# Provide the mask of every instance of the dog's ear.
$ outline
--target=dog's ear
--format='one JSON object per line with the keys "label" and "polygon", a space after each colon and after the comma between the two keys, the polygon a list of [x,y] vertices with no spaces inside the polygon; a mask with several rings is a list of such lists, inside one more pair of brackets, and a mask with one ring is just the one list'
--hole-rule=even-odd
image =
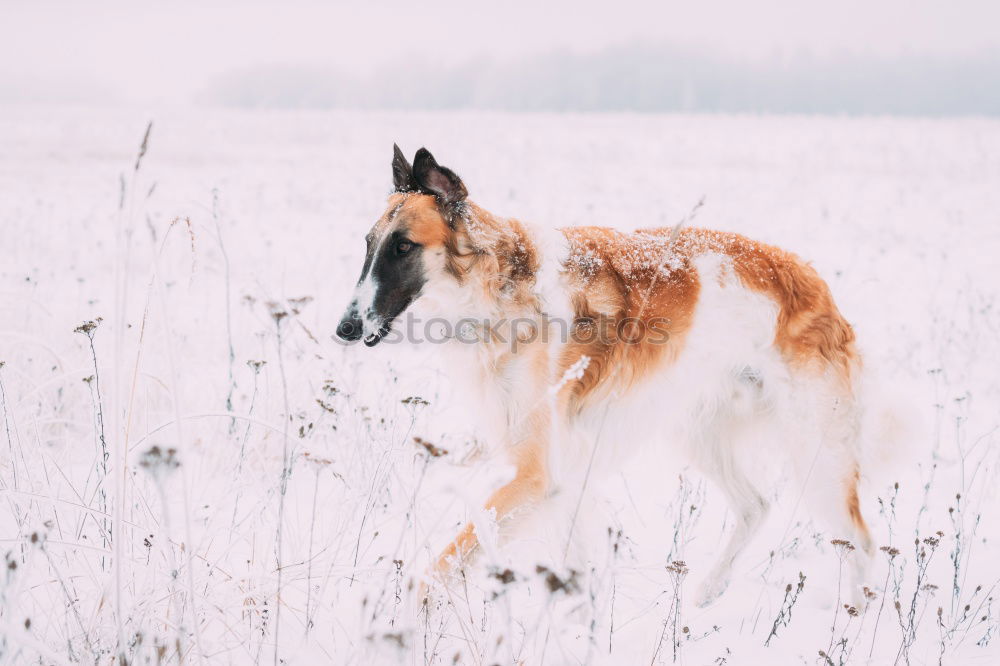
{"label": "dog's ear", "polygon": [[434,195],[442,205],[448,206],[465,200],[468,194],[466,188],[457,174],[445,167],[438,165],[432,154],[425,148],[421,148],[415,155],[413,167],[413,176],[421,191]]}
{"label": "dog's ear", "polygon": [[394,156],[392,162],[393,179],[395,191],[400,192],[408,192],[417,190],[418,186],[413,176],[413,169],[403,154],[398,145],[394,143]]}

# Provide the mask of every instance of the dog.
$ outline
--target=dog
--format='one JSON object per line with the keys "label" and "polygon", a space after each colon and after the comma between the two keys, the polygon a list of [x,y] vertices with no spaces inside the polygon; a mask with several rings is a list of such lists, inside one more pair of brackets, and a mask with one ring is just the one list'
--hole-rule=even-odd
{"label": "dog", "polygon": [[[759,456],[749,435],[767,424],[782,434],[769,444],[787,459],[801,483],[803,501],[854,548],[853,587],[860,591],[874,546],[859,504],[858,486],[861,475],[861,406],[857,393],[861,364],[852,327],[840,313],[825,282],[813,268],[793,254],[736,234],[696,228],[643,229],[630,233],[596,226],[540,231],[518,220],[500,218],[472,202],[460,177],[421,147],[411,164],[395,145],[392,169],[394,188],[385,211],[366,236],[367,250],[360,278],[336,333],[341,339],[377,346],[406,310],[455,324],[446,348],[457,354],[453,372],[467,375],[481,409],[483,425],[495,436],[516,472],[485,504],[500,525],[512,525],[561,489],[578,488],[590,475],[615,469],[641,442],[668,445],[686,454],[723,493],[736,523],[730,537],[698,591],[696,603],[706,606],[726,591],[734,562],[768,514],[770,500],[746,465],[747,457]],[[433,570],[444,574],[472,556],[480,544],[470,522],[442,552]]]}

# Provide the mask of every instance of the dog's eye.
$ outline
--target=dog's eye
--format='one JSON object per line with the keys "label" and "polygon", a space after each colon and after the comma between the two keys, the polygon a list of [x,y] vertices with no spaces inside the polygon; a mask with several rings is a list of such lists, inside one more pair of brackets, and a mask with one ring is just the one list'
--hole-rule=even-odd
{"label": "dog's eye", "polygon": [[411,251],[413,247],[413,243],[407,240],[399,240],[396,245],[396,251],[398,255],[404,255]]}

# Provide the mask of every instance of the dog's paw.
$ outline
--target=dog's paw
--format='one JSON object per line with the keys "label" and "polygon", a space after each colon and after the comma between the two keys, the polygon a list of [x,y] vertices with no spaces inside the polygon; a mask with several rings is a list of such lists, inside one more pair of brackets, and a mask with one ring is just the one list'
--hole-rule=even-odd
{"label": "dog's paw", "polygon": [[864,590],[866,589],[863,585],[857,584],[859,585],[853,585],[844,593],[842,603],[846,606],[861,610],[865,608],[866,600],[866,596]]}
{"label": "dog's paw", "polygon": [[433,614],[442,608],[447,605],[447,594],[441,581],[430,580],[428,581],[422,581],[416,591],[417,593],[415,601],[418,612]]}
{"label": "dog's paw", "polygon": [[695,594],[694,602],[699,608],[704,608],[710,605],[718,599],[726,590],[729,584],[729,579],[726,577],[709,577],[699,585]]}
{"label": "dog's paw", "polygon": [[418,608],[431,612],[438,610],[447,605],[450,594],[449,589],[454,590],[453,584],[464,574],[464,570],[453,561],[442,558],[437,565],[428,569],[416,587],[416,603]]}
{"label": "dog's paw", "polygon": [[430,602],[432,593],[431,586],[426,580],[421,580],[417,587],[416,602],[418,606],[426,606]]}

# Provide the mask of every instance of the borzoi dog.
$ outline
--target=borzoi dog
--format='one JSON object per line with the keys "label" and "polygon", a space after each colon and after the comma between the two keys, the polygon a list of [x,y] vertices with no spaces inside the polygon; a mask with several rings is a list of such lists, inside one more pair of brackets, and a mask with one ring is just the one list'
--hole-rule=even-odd
{"label": "borzoi dog", "polygon": [[[746,466],[749,433],[764,423],[778,426],[783,435],[770,444],[788,458],[802,485],[802,499],[840,536],[856,546],[853,587],[861,586],[873,545],[859,506],[860,448],[859,363],[854,334],[818,273],[792,253],[734,234],[695,228],[645,229],[630,233],[594,226],[539,233],[520,221],[497,217],[469,200],[462,180],[422,148],[411,165],[396,146],[392,165],[394,188],[385,211],[367,235],[367,254],[353,298],[336,332],[341,338],[376,346],[392,329],[393,322],[408,308],[456,324],[456,336],[473,336],[478,344],[454,343],[455,352],[468,355],[453,370],[469,374],[480,393],[486,427],[496,436],[516,471],[514,478],[493,493],[485,505],[501,525],[512,523],[550,496],[596,470],[607,471],[645,440],[680,448],[723,493],[735,518],[735,528],[698,594],[697,603],[708,604],[727,588],[732,564],[769,512],[769,499]],[[471,523],[442,552],[435,569],[443,573],[470,557],[480,545]]]}

